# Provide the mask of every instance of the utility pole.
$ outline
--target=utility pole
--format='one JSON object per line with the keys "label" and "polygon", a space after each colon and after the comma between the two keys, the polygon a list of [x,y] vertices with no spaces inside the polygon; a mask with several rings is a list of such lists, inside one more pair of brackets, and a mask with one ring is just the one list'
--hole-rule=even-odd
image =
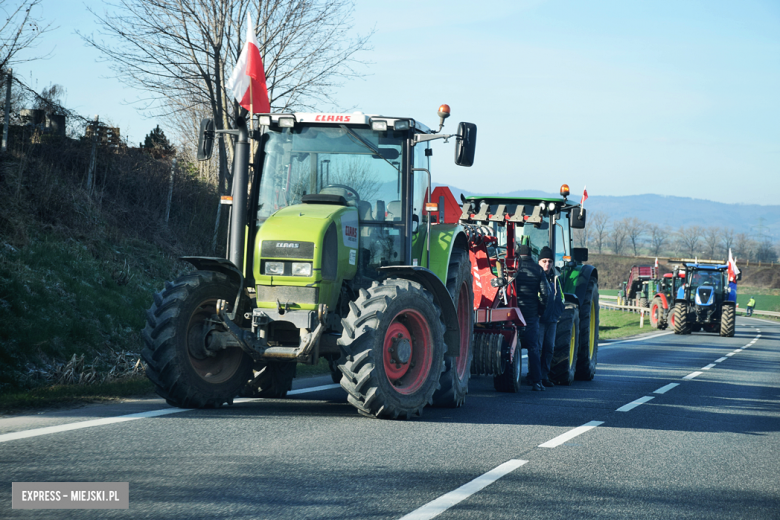
{"label": "utility pole", "polygon": [[175,157],[172,161],[172,164],[170,176],[169,189],[166,208],[165,219],[165,225],[167,226],[169,219],[170,210],[171,208],[172,198],[174,179],[174,174],[177,161]]}
{"label": "utility pole", "polygon": [[12,69],[9,69],[6,81],[7,82],[4,123],[2,143],[2,146],[0,150],[0,153],[5,153],[7,150],[8,137],[10,118],[10,104],[11,98],[12,76]]}
{"label": "utility pole", "polygon": [[96,167],[97,145],[99,126],[99,116],[95,115],[93,126],[92,147],[90,163],[88,171],[87,184],[86,188],[89,195],[91,195],[94,181],[93,175]]}

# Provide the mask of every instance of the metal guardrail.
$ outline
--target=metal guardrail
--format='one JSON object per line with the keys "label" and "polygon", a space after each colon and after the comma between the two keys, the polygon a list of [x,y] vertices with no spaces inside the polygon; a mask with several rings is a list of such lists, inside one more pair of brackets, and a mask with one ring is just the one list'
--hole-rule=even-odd
{"label": "metal guardrail", "polygon": [[[755,310],[753,312],[754,315],[763,315],[775,317],[780,317],[780,312],[771,311],[767,311]],[[739,308],[738,307],[737,312],[743,315],[747,314],[746,313],[746,310]]]}

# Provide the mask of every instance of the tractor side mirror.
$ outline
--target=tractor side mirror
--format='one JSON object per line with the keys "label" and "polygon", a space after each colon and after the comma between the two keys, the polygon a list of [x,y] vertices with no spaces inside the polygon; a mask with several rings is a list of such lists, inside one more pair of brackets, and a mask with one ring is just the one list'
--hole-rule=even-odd
{"label": "tractor side mirror", "polygon": [[580,263],[588,261],[588,248],[572,248],[572,259],[576,262]]}
{"label": "tractor side mirror", "polygon": [[581,207],[576,207],[571,210],[569,220],[570,218],[570,227],[573,229],[581,229],[585,228],[586,218],[586,210]]}
{"label": "tractor side mirror", "polygon": [[214,136],[215,136],[213,119],[209,118],[204,118],[201,122],[200,126],[198,147],[197,152],[197,161],[204,161],[211,158],[213,150]]}
{"label": "tractor side mirror", "polygon": [[455,163],[460,166],[464,166],[469,167],[473,165],[475,152],[477,133],[477,125],[470,123],[461,122],[459,124],[455,148]]}

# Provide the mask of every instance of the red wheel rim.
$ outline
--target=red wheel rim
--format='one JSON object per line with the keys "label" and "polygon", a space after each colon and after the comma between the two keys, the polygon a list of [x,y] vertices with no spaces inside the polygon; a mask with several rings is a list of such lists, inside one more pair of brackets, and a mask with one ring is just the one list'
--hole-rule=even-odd
{"label": "red wheel rim", "polygon": [[659,308],[658,304],[653,304],[651,308],[650,319],[651,319],[651,323],[653,326],[657,326],[659,315]]}
{"label": "red wheel rim", "polygon": [[464,282],[461,286],[458,301],[457,313],[460,331],[460,341],[459,354],[456,360],[456,370],[458,378],[461,379],[466,375],[471,334],[471,310],[470,306],[468,285]]}
{"label": "red wheel rim", "polygon": [[424,384],[430,373],[433,357],[432,350],[433,344],[431,332],[426,320],[418,311],[408,309],[396,315],[387,330],[383,345],[383,364],[386,377],[398,393],[406,395],[414,393]]}

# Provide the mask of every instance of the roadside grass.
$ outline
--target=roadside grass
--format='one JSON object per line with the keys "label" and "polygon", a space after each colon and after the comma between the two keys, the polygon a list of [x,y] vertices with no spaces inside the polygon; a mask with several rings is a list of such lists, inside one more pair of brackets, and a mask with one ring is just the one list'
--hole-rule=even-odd
{"label": "roadside grass", "polygon": [[644,327],[640,328],[640,315],[637,313],[612,310],[606,310],[602,308],[599,315],[599,340],[610,340],[640,334],[655,331],[650,325],[649,318],[645,316],[644,323]]}
{"label": "roadside grass", "polygon": [[80,404],[109,402],[131,397],[146,397],[153,394],[153,384],[145,377],[136,377],[104,383],[88,385],[63,385],[43,386],[26,391],[17,391],[0,394],[0,415],[39,409],[67,407]]}
{"label": "roadside grass", "polygon": [[615,290],[605,289],[599,288],[599,294],[602,295],[613,296],[617,296],[619,291],[620,290]]}
{"label": "roadside grass", "polygon": [[746,286],[738,286],[737,293],[737,301],[740,310],[745,310],[748,302],[751,297],[755,297],[756,303],[755,310],[759,310],[780,312],[780,289],[759,288]]}

